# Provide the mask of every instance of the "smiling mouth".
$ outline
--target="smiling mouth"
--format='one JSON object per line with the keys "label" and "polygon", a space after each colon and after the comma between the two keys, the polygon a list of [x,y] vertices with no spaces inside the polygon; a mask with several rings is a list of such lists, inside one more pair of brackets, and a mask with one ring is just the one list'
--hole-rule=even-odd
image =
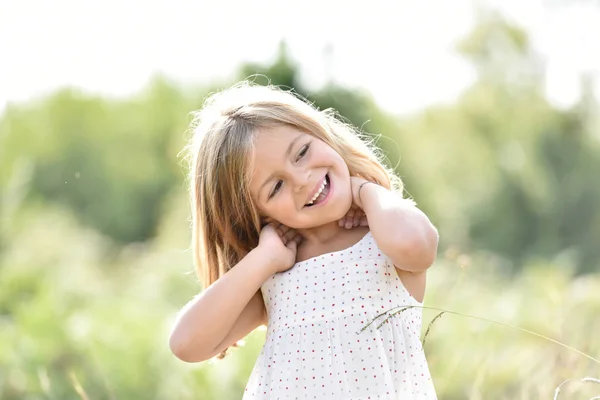
{"label": "smiling mouth", "polygon": [[328,193],[329,193],[330,182],[328,174],[326,174],[324,181],[322,185],[313,198],[310,202],[305,205],[305,207],[311,207],[317,204],[318,204],[326,198]]}

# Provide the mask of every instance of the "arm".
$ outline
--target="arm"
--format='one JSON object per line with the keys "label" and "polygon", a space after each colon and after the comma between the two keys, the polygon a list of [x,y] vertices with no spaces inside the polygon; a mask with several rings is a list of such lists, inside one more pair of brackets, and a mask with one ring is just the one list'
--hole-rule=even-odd
{"label": "arm", "polygon": [[436,256],[438,241],[438,235],[437,231],[425,214],[421,211],[409,200],[404,199],[397,193],[388,190],[381,186],[371,183],[365,184],[360,191],[360,197],[358,191],[360,184],[368,181],[357,177],[352,177],[352,189],[354,199],[358,206],[364,210],[373,236],[378,245],[385,254],[390,257],[398,269],[414,273],[424,272],[434,261]]}
{"label": "arm", "polygon": [[179,314],[169,339],[169,345],[172,351],[177,357],[186,362],[200,362],[211,358],[242,338],[257,327],[266,322],[266,315],[261,295],[259,291],[261,285],[273,273],[264,265],[267,258],[260,250],[256,249],[252,251],[235,266],[186,305]]}
{"label": "arm", "polygon": [[172,352],[183,361],[198,362],[211,358],[242,338],[258,326],[267,322],[265,309],[259,288],[272,274],[290,269],[295,262],[297,245],[302,239],[295,231],[279,224],[269,224],[261,230],[258,246],[247,254],[242,260],[187,304],[180,313],[170,336],[169,343]]}

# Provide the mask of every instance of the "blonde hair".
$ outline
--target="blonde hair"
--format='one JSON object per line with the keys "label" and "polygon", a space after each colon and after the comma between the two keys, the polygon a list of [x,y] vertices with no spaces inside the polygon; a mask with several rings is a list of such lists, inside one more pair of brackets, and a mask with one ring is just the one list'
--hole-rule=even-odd
{"label": "blonde hair", "polygon": [[273,86],[261,86],[248,82],[242,82],[228,89],[210,96],[200,111],[195,112],[190,128],[192,132],[191,139],[184,150],[189,163],[190,198],[192,215],[192,247],[196,271],[204,288],[209,286],[236,264],[252,249],[257,246],[261,225],[259,212],[249,192],[250,164],[254,135],[262,128],[285,125],[301,130],[318,138],[334,149],[346,162],[351,176],[359,176],[393,190],[402,190],[402,182],[390,169],[384,166],[382,155],[369,139],[353,126],[338,119],[332,109],[321,111],[301,99],[296,95]]}

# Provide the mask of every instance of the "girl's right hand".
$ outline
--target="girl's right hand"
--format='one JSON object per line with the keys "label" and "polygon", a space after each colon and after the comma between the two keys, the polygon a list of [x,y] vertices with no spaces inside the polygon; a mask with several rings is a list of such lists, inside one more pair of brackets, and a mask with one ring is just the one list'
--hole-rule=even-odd
{"label": "girl's right hand", "polygon": [[268,263],[272,268],[272,273],[282,272],[288,270],[295,264],[296,260],[297,246],[302,242],[302,237],[294,230],[278,222],[272,221],[263,227],[260,233],[258,247],[263,249],[268,258]]}

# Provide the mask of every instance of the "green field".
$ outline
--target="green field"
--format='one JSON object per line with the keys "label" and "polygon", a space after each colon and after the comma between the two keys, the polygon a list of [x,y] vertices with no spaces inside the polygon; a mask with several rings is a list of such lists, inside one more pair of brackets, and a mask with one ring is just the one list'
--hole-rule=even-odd
{"label": "green field", "polygon": [[[190,255],[185,249],[186,239],[173,233],[184,232],[185,220],[181,215],[167,215],[159,235],[148,244],[126,247],[107,261],[103,241],[96,233],[78,227],[65,213],[31,214],[3,254],[0,275],[0,308],[3,314],[0,332],[0,392],[2,399],[239,399],[266,332],[258,330],[251,334],[243,347],[232,349],[226,359],[193,365],[181,362],[170,353],[167,343],[170,326],[179,307],[196,293],[195,275],[187,273]],[[570,269],[558,260],[554,263],[531,263],[513,278],[489,257],[441,256],[430,272],[425,306],[483,318],[529,330],[562,343],[598,359],[600,351],[600,274],[572,278]],[[558,384],[568,379],[576,379],[563,386],[560,399],[588,399],[600,393],[600,384],[579,382],[584,377],[600,378],[600,364],[573,350],[515,328],[449,313],[434,321],[426,340],[425,348],[440,399],[551,399]],[[424,328],[439,311],[425,309]]]}

